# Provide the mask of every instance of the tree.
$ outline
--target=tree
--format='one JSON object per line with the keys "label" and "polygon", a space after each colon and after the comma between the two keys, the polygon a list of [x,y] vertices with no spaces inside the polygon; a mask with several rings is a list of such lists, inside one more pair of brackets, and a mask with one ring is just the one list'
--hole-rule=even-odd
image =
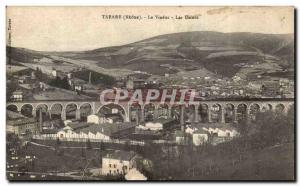
{"label": "tree", "polygon": [[66,76],[62,79],[61,88],[68,89],[70,88],[70,86],[68,82],[68,78]]}
{"label": "tree", "polygon": [[283,113],[268,111],[267,112],[259,113],[257,114],[256,121],[251,123],[252,124],[248,126],[252,132],[252,134],[258,137],[259,141],[256,142],[263,146],[269,145],[273,145],[277,143],[282,143],[287,142],[293,140],[289,137],[294,135],[294,121],[293,121],[288,118],[293,116],[285,115]]}
{"label": "tree", "polygon": [[60,77],[56,77],[55,79],[50,81],[49,84],[49,85],[65,89],[70,89],[70,87],[67,77],[64,77],[62,80]]}
{"label": "tree", "polygon": [[238,131],[241,135],[242,136],[248,135],[249,133],[249,122],[248,124],[247,120],[243,119],[241,121],[240,119],[236,125],[236,127]]}
{"label": "tree", "polygon": [[37,79],[42,80],[43,80],[43,76],[44,77],[42,72],[40,68],[38,67],[36,67],[35,74]]}

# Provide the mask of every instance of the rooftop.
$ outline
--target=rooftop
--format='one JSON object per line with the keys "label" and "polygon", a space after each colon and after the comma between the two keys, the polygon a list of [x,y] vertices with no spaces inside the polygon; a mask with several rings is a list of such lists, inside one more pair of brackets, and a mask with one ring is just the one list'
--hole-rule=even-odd
{"label": "rooftop", "polygon": [[74,132],[79,133],[81,132],[86,134],[91,133],[95,134],[100,133],[101,133],[107,136],[111,136],[116,133],[120,131],[128,129],[133,128],[136,126],[136,123],[127,122],[119,123],[111,123],[95,124],[83,122],[76,122],[66,125],[68,126],[74,130]]}
{"label": "rooftop", "polygon": [[118,150],[113,153],[109,154],[106,154],[108,155],[104,158],[116,159],[126,161],[130,161],[135,155],[136,154],[132,151],[126,151]]}
{"label": "rooftop", "polygon": [[26,118],[25,116],[19,113],[8,110],[6,110],[7,119],[9,120],[13,120],[17,119]]}
{"label": "rooftop", "polygon": [[135,127],[137,125],[134,123],[127,122],[129,123],[113,123],[95,124],[91,124],[87,127],[81,129],[77,132],[82,132],[87,134],[88,133],[90,132],[94,134],[97,134],[98,132],[104,134],[108,136],[110,136],[117,132],[131,128]]}
{"label": "rooftop", "polygon": [[201,128],[198,129],[193,133],[198,134],[205,134],[209,133],[205,130]]}
{"label": "rooftop", "polygon": [[77,130],[85,128],[89,126],[89,124],[85,122],[73,122],[75,123],[70,123],[66,125],[68,126],[74,130]]}
{"label": "rooftop", "polygon": [[15,120],[7,121],[7,125],[16,126],[22,125],[30,123],[34,123],[37,122],[35,118],[23,118]]}

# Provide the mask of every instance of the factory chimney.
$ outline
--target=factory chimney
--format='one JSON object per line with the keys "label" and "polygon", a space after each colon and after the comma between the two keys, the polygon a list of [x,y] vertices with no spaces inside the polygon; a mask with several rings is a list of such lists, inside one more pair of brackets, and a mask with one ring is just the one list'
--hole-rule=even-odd
{"label": "factory chimney", "polygon": [[89,84],[91,84],[91,80],[92,72],[90,70],[89,75]]}
{"label": "factory chimney", "polygon": [[181,129],[184,133],[185,129],[185,117],[184,119],[185,111],[185,107],[186,106],[182,105],[180,107],[180,121]]}
{"label": "factory chimney", "polygon": [[42,128],[43,118],[42,113],[42,109],[39,109],[39,132],[42,133]]}
{"label": "factory chimney", "polygon": [[136,115],[136,124],[138,127],[140,120],[139,122],[140,118],[140,113],[139,115],[140,111],[138,108]]}

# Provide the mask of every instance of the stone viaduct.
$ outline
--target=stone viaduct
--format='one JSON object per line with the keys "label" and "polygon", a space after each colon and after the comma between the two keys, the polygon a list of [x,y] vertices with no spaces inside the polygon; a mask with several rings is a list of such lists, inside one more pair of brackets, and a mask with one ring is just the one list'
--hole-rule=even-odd
{"label": "stone viaduct", "polygon": [[[254,100],[208,100],[198,101],[192,104],[185,103],[183,104],[172,104],[168,103],[152,102],[147,104],[135,106],[125,101],[120,103],[116,104],[119,108],[121,108],[125,118],[126,122],[130,121],[131,115],[131,111],[136,106],[141,116],[141,120],[142,122],[150,104],[152,106],[155,117],[159,115],[158,111],[163,109],[168,117],[172,117],[172,113],[176,107],[179,108],[179,112],[181,122],[185,122],[183,121],[185,110],[188,109],[194,116],[193,118],[194,122],[199,122],[204,121],[199,112],[202,112],[200,108],[206,107],[207,117],[207,122],[212,122],[212,113],[216,111],[219,113],[220,119],[219,123],[225,123],[225,114],[229,108],[233,118],[232,120],[235,121],[237,120],[238,110],[241,106],[245,109],[245,113],[247,117],[251,114],[251,111],[255,109],[259,111],[268,110],[274,110],[278,108],[284,113],[287,113],[289,109],[294,106],[294,99],[258,99]],[[51,118],[51,111],[55,107],[60,107],[61,120],[66,120],[67,110],[68,106],[73,105],[75,113],[75,118],[79,120],[81,113],[80,108],[84,106],[90,107],[91,114],[96,114],[104,107],[108,105],[101,104],[100,101],[82,101],[74,100],[72,101],[33,101],[11,102],[7,102],[7,108],[14,107],[17,112],[21,112],[22,108],[25,106],[30,106],[32,109],[32,115],[36,118],[37,112],[41,107],[46,108],[46,112],[50,113]]]}

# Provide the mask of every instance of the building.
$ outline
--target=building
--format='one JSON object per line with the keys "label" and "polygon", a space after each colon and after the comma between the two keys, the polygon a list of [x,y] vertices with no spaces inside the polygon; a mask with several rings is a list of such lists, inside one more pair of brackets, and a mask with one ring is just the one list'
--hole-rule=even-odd
{"label": "building", "polygon": [[278,83],[280,82],[272,81],[266,81],[268,82],[264,82],[264,83],[261,87],[261,92],[262,96],[267,97],[272,97],[281,96],[283,91],[280,84]]}
{"label": "building", "polygon": [[73,123],[69,124],[57,133],[56,136],[60,138],[61,139],[67,139],[65,140],[72,139],[89,139],[102,140],[119,139],[126,138],[135,132],[135,126],[137,126],[133,123],[115,123],[111,124],[111,123],[96,124],[81,122],[77,123]]}
{"label": "building", "polygon": [[172,127],[173,124],[174,126],[174,119],[170,118],[169,119],[159,118],[160,119],[156,119],[153,121],[146,122],[144,125],[140,125],[136,128],[138,128],[142,130],[152,130],[156,131],[168,129],[168,128]]}
{"label": "building", "polygon": [[84,85],[87,83],[83,80],[78,79],[72,78],[74,79],[70,79],[69,78],[68,83],[72,89],[73,90],[76,92],[83,92],[84,88]]}
{"label": "building", "polygon": [[115,83],[116,87],[120,88],[124,88],[126,85],[126,78],[124,77],[116,77],[115,79]]}
{"label": "building", "polygon": [[13,133],[19,136],[23,136],[29,134],[38,134],[39,132],[39,124],[35,118],[20,118],[16,120],[11,120],[7,121],[6,130],[9,133]]}
{"label": "building", "polygon": [[136,166],[135,160],[136,156],[136,155],[134,152],[130,151],[124,151],[118,150],[111,154],[108,154],[104,157],[102,159],[102,174],[105,175],[124,175],[127,173]]}
{"label": "building", "polygon": [[[42,128],[43,130],[54,129],[58,129],[64,126],[64,124],[62,120],[60,119],[50,119],[52,120],[45,121],[44,120],[42,124]],[[65,121],[69,121],[71,120],[67,120]]]}
{"label": "building", "polygon": [[82,92],[83,90],[83,85],[74,85],[74,91],[78,92]]}
{"label": "building", "polygon": [[218,137],[227,137],[231,138],[239,136],[239,133],[236,128],[228,126],[209,126],[205,127],[202,127],[203,130],[208,132],[208,133]]}
{"label": "building", "polygon": [[51,73],[52,76],[55,77],[59,77],[61,79],[65,78],[67,75],[63,72],[59,70],[54,69]]}
{"label": "building", "polygon": [[192,125],[187,125],[186,129],[185,130],[186,135],[187,134],[191,134],[191,135],[197,130],[199,130],[197,128],[190,126]]}
{"label": "building", "polygon": [[119,113],[110,113],[106,114],[98,113],[97,114],[89,115],[87,118],[87,122],[90,123],[98,124],[109,123],[119,123],[123,121],[122,115]]}
{"label": "building", "polygon": [[23,99],[23,91],[18,90],[13,92],[11,97],[10,97],[12,101],[22,101]]}
{"label": "building", "polygon": [[193,144],[196,146],[202,145],[207,142],[208,142],[209,136],[210,135],[208,131],[203,129],[204,128],[195,127],[197,126],[190,126],[192,125],[186,127],[188,128],[185,129],[185,133],[189,135],[192,139]]}
{"label": "building", "polygon": [[192,136],[193,144],[196,146],[202,145],[206,143],[208,140],[209,136],[208,132],[202,129],[200,129],[198,130],[194,132],[193,132]]}
{"label": "building", "polygon": [[94,114],[87,116],[87,123],[91,123],[98,124],[105,123],[105,115],[101,113],[96,113],[98,114]]}
{"label": "building", "polygon": [[30,79],[31,81],[31,76],[27,75],[21,75],[23,76],[19,76],[18,79],[18,83],[20,84],[24,84],[31,83]]}
{"label": "building", "polygon": [[136,80],[130,79],[128,79],[126,83],[126,88],[129,89],[135,89],[144,88],[145,86],[145,80],[139,79],[134,79]]}
{"label": "building", "polygon": [[180,130],[176,130],[175,133],[175,142],[178,144],[182,144],[180,145],[185,144],[186,140],[186,137],[184,132]]}
{"label": "building", "polygon": [[137,72],[137,73],[129,75],[126,78],[126,88],[131,90],[134,89],[141,89],[145,88],[146,82],[147,82],[146,80],[149,76],[148,74],[140,73],[142,72]]}

